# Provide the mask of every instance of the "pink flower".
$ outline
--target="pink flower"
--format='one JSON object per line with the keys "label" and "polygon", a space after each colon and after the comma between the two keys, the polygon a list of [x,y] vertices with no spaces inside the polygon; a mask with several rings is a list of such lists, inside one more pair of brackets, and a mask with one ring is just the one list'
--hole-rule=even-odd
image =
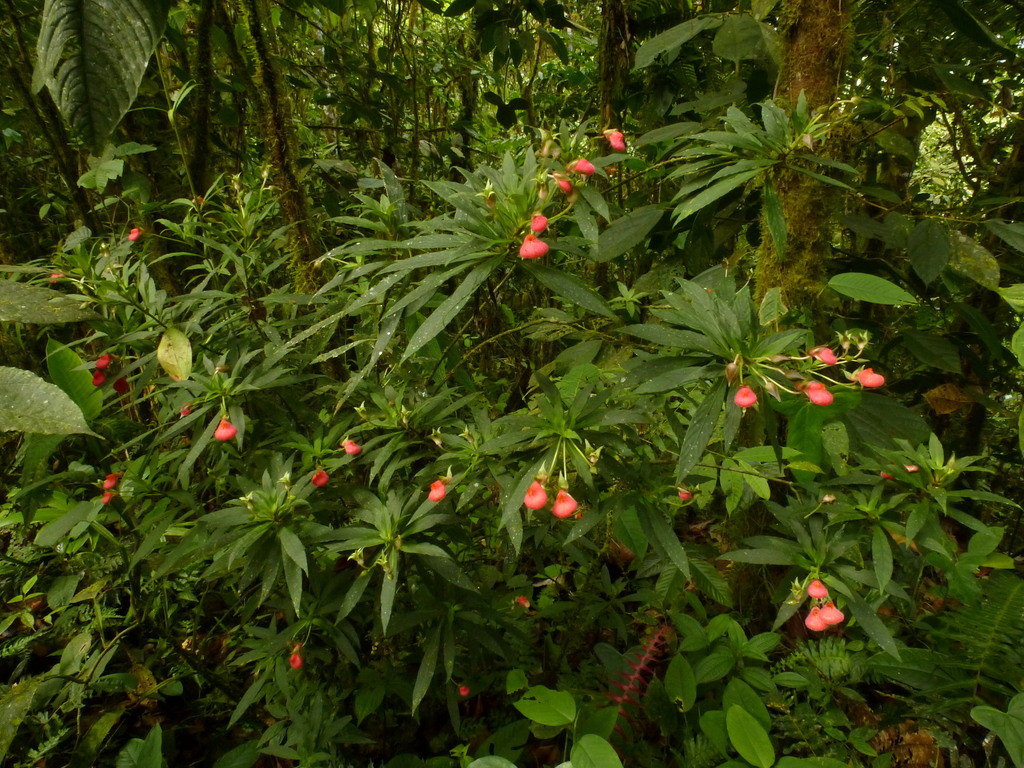
{"label": "pink flower", "polygon": [[573,188],[571,182],[562,174],[558,172],[550,174],[563,193],[567,195],[571,193]]}
{"label": "pink flower", "polygon": [[52,284],[57,282],[66,276],[62,273],[52,273],[48,281]]}
{"label": "pink flower", "polygon": [[611,148],[618,152],[625,152],[626,150],[624,135],[621,131],[613,129],[604,130],[604,134]]}
{"label": "pink flower", "polygon": [[845,620],[845,615],[838,609],[834,606],[833,602],[828,602],[825,606],[821,608],[819,616],[824,623],[829,626],[841,623]]}
{"label": "pink flower", "polygon": [[744,385],[738,389],[734,396],[734,403],[742,408],[747,408],[757,404],[757,394],[748,386]]}
{"label": "pink flower", "polygon": [[447,493],[447,486],[444,480],[438,479],[431,484],[428,499],[432,502],[438,502],[444,499]]}
{"label": "pink flower", "polygon": [[913,474],[919,472],[919,467],[916,465],[904,465],[904,469],[909,473]]}
{"label": "pink flower", "polygon": [[538,510],[546,506],[548,499],[547,494],[543,486],[539,481],[535,480],[529,487],[525,495],[524,501],[524,505],[530,509],[534,510]]}
{"label": "pink flower", "polygon": [[523,595],[521,595],[516,598],[516,603],[521,607],[525,609],[530,609],[531,604],[528,598]]}
{"label": "pink flower", "polygon": [[297,670],[302,668],[304,662],[302,657],[298,650],[296,650],[290,655],[289,660],[289,664],[291,668]]}
{"label": "pink flower", "polygon": [[834,400],[833,394],[829,391],[825,385],[817,381],[812,381],[805,387],[804,392],[813,404],[821,406],[827,406],[832,404]]}
{"label": "pink flower", "polygon": [[893,479],[893,475],[883,470],[884,471],[880,471],[879,476],[884,480],[891,480]]}
{"label": "pink flower", "polygon": [[816,347],[808,351],[808,355],[829,366],[834,366],[837,362],[837,358],[835,354],[830,348],[821,346],[823,347]]}
{"label": "pink flower", "polygon": [[552,508],[552,514],[556,517],[563,519],[570,517],[577,510],[578,506],[576,501],[566,490],[562,489],[558,493]]}
{"label": "pink flower", "polygon": [[105,374],[101,371],[96,371],[93,376],[92,381],[93,386],[100,387],[105,383],[106,379]]}
{"label": "pink flower", "polygon": [[140,238],[144,231],[143,229],[139,228],[133,228],[130,232],[127,239],[132,242],[136,241]]}
{"label": "pink flower", "polygon": [[828,591],[826,585],[818,579],[814,579],[809,585],[807,590],[810,597],[818,599],[824,598],[828,596]]}
{"label": "pink flower", "polygon": [[520,256],[525,259],[532,259],[539,258],[548,253],[549,249],[548,244],[531,233],[526,236],[522,245],[519,251]]}
{"label": "pink flower", "polygon": [[103,490],[108,491],[115,489],[122,474],[120,473],[112,473],[107,475],[102,485]]}
{"label": "pink flower", "polygon": [[113,491],[106,491],[102,496],[100,500],[102,505],[106,505],[110,504],[113,499],[116,495]]}
{"label": "pink flower", "polygon": [[313,474],[310,481],[313,486],[322,487],[328,483],[330,478],[327,472],[323,470],[320,470]]}
{"label": "pink flower", "polygon": [[461,685],[458,690],[459,690],[459,695],[464,698],[468,697],[470,695],[471,691],[470,687],[466,685]]}
{"label": "pink flower", "polygon": [[594,174],[596,169],[590,161],[584,158],[581,158],[571,163],[567,166],[567,170],[589,177]]}
{"label": "pink flower", "polygon": [[342,446],[346,454],[351,455],[357,455],[361,453],[362,447],[354,441],[350,439],[345,439],[342,444]]}
{"label": "pink flower", "polygon": [[192,412],[190,404],[186,403],[186,404],[182,406],[179,412],[181,417],[189,416]]}
{"label": "pink flower", "polygon": [[692,498],[692,492],[686,488],[680,488],[678,491],[678,495],[681,500],[687,501]]}
{"label": "pink flower", "polygon": [[112,361],[111,355],[107,354],[103,354],[96,360],[95,364],[95,368],[100,370],[104,370],[109,366]]}
{"label": "pink flower", "polygon": [[872,368],[865,368],[857,373],[857,378],[860,384],[866,388],[877,388],[882,386],[886,383],[884,376],[875,373]]}
{"label": "pink flower", "polygon": [[533,233],[539,234],[547,228],[548,220],[542,213],[536,213],[532,216],[530,227]]}
{"label": "pink flower", "polygon": [[214,437],[218,440],[224,442],[232,440],[237,435],[237,428],[226,419],[221,419],[219,424],[214,433]]}
{"label": "pink flower", "polygon": [[816,606],[811,609],[811,610],[804,622],[806,627],[811,630],[817,632],[824,631],[829,626],[824,620],[821,615],[821,609]]}

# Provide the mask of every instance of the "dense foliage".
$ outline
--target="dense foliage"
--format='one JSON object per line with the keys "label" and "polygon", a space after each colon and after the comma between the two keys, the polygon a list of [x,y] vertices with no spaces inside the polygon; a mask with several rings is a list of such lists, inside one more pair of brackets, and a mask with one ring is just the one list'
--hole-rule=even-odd
{"label": "dense foliage", "polygon": [[14,766],[474,766],[836,768],[1024,764],[1024,532],[1021,527],[1024,330],[1024,10],[1016,0],[755,0],[559,2],[555,0],[2,0],[0,102],[0,762]]}

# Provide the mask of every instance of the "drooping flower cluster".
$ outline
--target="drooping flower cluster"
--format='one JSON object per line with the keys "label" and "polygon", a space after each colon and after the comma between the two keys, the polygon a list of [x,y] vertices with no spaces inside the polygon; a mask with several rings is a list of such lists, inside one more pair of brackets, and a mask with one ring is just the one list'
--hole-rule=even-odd
{"label": "drooping flower cluster", "polygon": [[828,590],[825,584],[818,579],[813,579],[808,586],[807,594],[813,600],[813,605],[804,621],[805,626],[809,629],[816,632],[824,631],[829,627],[845,621],[845,616],[834,604],[829,598]]}
{"label": "drooping flower cluster", "polygon": [[[544,485],[548,479],[543,473],[536,477],[527,490],[523,502],[526,507],[532,510],[540,510],[548,505],[549,497]],[[579,516],[578,509],[578,503],[571,495],[566,488],[562,487],[557,491],[552,508],[552,514],[560,519],[564,519],[574,515]]]}
{"label": "drooping flower cluster", "polygon": [[104,492],[100,500],[102,504],[107,505],[117,496],[116,489],[119,483],[123,473],[111,473],[106,476],[102,484],[102,488]]}

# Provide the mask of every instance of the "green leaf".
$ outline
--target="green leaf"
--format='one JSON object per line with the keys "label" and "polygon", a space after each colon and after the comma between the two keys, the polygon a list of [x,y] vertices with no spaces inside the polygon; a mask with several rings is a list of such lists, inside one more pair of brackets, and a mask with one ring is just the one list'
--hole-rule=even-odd
{"label": "green leaf", "polygon": [[952,252],[951,266],[980,285],[991,290],[998,290],[1000,279],[1000,270],[998,262],[992,254],[975,240],[959,232],[951,232]]}
{"label": "green leaf", "polygon": [[469,764],[468,768],[516,768],[515,764],[507,759],[496,755],[488,755],[474,760]]}
{"label": "green leaf", "polygon": [[1017,222],[1009,223],[998,219],[994,219],[985,222],[985,226],[993,233],[1013,248],[1024,254],[1024,222]]}
{"label": "green leaf", "polygon": [[84,297],[72,296],[56,291],[7,280],[0,280],[0,322],[14,322],[38,324],[51,324],[73,322],[95,319],[97,315],[90,309],[83,306]]}
{"label": "green leaf", "polygon": [[51,547],[57,544],[78,524],[89,519],[95,514],[95,503],[87,501],[80,501],[60,517],[44,525],[38,532],[34,540],[35,545],[41,547]]}
{"label": "green leaf", "polygon": [[676,469],[676,480],[682,483],[700,460],[710,440],[725,400],[726,384],[724,378],[717,381],[694,412],[682,441]]}
{"label": "green leaf", "polygon": [[643,530],[651,544],[659,553],[668,558],[685,578],[690,579],[690,566],[688,556],[676,533],[665,519],[661,510],[643,505],[636,510]]}
{"label": "green leaf", "polygon": [[595,734],[585,734],[575,742],[571,751],[570,760],[573,768],[622,768],[622,764],[615,750],[607,740]]}
{"label": "green leaf", "polygon": [[832,278],[828,284],[832,289],[841,294],[857,300],[879,304],[892,305],[917,304],[916,298],[902,288],[883,278],[864,273],[842,273]]}
{"label": "green leaf", "polygon": [[175,381],[182,381],[189,378],[192,367],[192,351],[188,337],[179,329],[172,327],[165,330],[158,345],[156,356],[158,361],[168,375]]}
{"label": "green leaf", "polygon": [[960,350],[957,346],[947,339],[935,334],[908,330],[901,335],[902,344],[922,363],[931,367],[957,373],[961,372]]}
{"label": "green leaf", "polygon": [[722,16],[715,14],[710,14],[686,21],[659,34],[642,44],[635,54],[634,63],[634,69],[640,69],[653,63],[659,55],[675,49],[687,42],[704,30],[714,28],[722,24]]}
{"label": "green leaf", "polygon": [[777,321],[788,311],[788,307],[783,302],[781,294],[781,288],[777,287],[773,287],[768,290],[763,298],[759,309],[758,318],[760,323],[765,326],[771,325]]}
{"label": "green leaf", "polygon": [[1019,314],[1024,314],[1024,283],[1018,283],[1013,285],[999,288],[998,291],[1007,303]]}
{"label": "green leaf", "polygon": [[908,241],[908,250],[911,263],[914,270],[925,284],[929,284],[936,279],[949,262],[950,254],[950,243],[944,227],[932,220],[925,219],[919,222],[909,236]]}
{"label": "green leaf", "polygon": [[679,706],[684,713],[692,708],[696,702],[697,690],[697,684],[693,669],[687,660],[683,655],[675,655],[669,664],[664,677],[664,685],[667,693]]}
{"label": "green leaf", "polygon": [[874,570],[878,584],[879,591],[884,593],[891,579],[893,571],[893,560],[889,536],[881,525],[876,525],[873,530],[872,539],[872,558]]}
{"label": "green leaf", "polygon": [[232,749],[220,757],[212,768],[251,768],[259,758],[260,752],[258,741],[248,741]]}
{"label": "green leaf", "polygon": [[726,718],[726,724],[730,742],[743,759],[759,768],[770,768],[775,761],[775,752],[768,734],[758,720],[738,705],[733,705],[727,709]]}
{"label": "green leaf", "polygon": [[543,686],[534,686],[527,690],[521,699],[513,704],[526,717],[542,725],[557,727],[568,725],[575,720],[577,710],[575,702],[571,694],[564,691],[556,691]]}
{"label": "green leaf", "polygon": [[92,384],[92,376],[84,367],[84,361],[75,351],[52,338],[47,340],[47,368],[53,382],[72,399],[81,410],[84,418],[88,421],[97,417],[101,412],[103,400],[102,390]]}
{"label": "green leaf", "polygon": [[8,690],[0,700],[0,765],[4,765],[7,752],[15,737],[18,729],[30,710],[35,695],[39,687],[45,680],[43,675],[26,680],[22,680],[16,685]]}
{"label": "green leaf", "polygon": [[440,644],[442,626],[440,622],[431,633],[423,649],[423,654],[420,666],[414,683],[412,699],[412,711],[414,714],[428,691],[435,674],[437,658]]}
{"label": "green leaf", "polygon": [[541,285],[554,293],[591,312],[607,317],[615,317],[614,312],[600,296],[577,277],[557,269],[535,263],[524,263],[524,267]]}
{"label": "green leaf", "polygon": [[706,188],[700,193],[690,198],[676,207],[674,217],[677,223],[704,208],[737,188],[742,186],[755,177],[763,173],[768,164],[764,167],[734,174],[722,179]]}
{"label": "green leaf", "polygon": [[59,435],[76,434],[94,434],[87,426],[81,410],[70,397],[56,385],[45,381],[31,372],[14,368],[0,367],[0,392],[4,393],[0,401],[0,432],[15,431],[30,433]]}
{"label": "green leaf", "polygon": [[159,724],[152,727],[145,740],[137,739],[131,739],[122,749],[119,753],[116,762],[116,768],[162,768],[163,763],[162,746],[162,730]]}
{"label": "green leaf", "polygon": [[[738,706],[753,717],[766,731],[771,728],[771,717],[761,697],[749,684],[738,678],[732,678],[726,686],[722,698],[722,708],[727,711],[733,706]],[[769,634],[768,636],[777,639],[779,635]]]}
{"label": "green leaf", "polygon": [[607,228],[598,238],[598,249],[596,261],[603,262],[609,261],[626,252],[643,241],[660,220],[664,212],[659,206],[645,206],[632,211],[618,219]]}
{"label": "green leaf", "polygon": [[402,357],[402,361],[407,360],[444,330],[469,300],[475,292],[486,280],[495,267],[502,261],[504,257],[494,257],[476,266],[457,287],[431,314],[414,333]]}
{"label": "green leaf", "polygon": [[106,140],[133,102],[150,59],[162,37],[170,5],[169,0],[46,0],[43,10],[37,48],[37,64],[33,79],[33,89],[37,91],[46,85],[61,113],[79,137],[97,150]]}
{"label": "green leaf", "polygon": [[977,722],[997,735],[1002,742],[1016,768],[1024,768],[1024,694],[1017,694],[1011,701],[1005,713],[989,706],[976,706],[971,711],[971,717]]}
{"label": "green leaf", "polygon": [[108,735],[124,714],[124,706],[120,705],[103,713],[99,718],[95,720],[84,737],[77,746],[70,761],[70,768],[89,768],[97,764],[95,759]]}
{"label": "green leaf", "polygon": [[837,591],[841,592],[847,599],[847,604],[857,621],[872,640],[885,652],[900,661],[900,654],[892,634],[879,617],[876,611],[869,605],[856,593],[844,586],[837,586]]}
{"label": "green leaf", "polygon": [[762,192],[762,197],[765,216],[775,252],[779,262],[783,262],[785,258],[785,253],[788,234],[784,216],[778,196],[773,183],[770,178],[765,182]]}
{"label": "green leaf", "polygon": [[713,51],[716,56],[737,63],[743,60],[760,58],[765,52],[762,42],[761,26],[752,16],[745,14],[729,14],[725,19],[723,24],[716,34],[713,43]]}

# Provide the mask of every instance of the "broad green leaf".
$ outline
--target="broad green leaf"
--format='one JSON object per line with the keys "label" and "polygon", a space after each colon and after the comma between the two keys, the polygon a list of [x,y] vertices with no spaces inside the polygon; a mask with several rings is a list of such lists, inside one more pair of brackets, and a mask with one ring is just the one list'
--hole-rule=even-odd
{"label": "broad green leaf", "polygon": [[683,482],[700,460],[709,442],[725,401],[726,385],[724,378],[715,383],[693,414],[680,447],[679,457],[676,468],[676,478],[678,482]]}
{"label": "broad green leaf", "polygon": [[676,655],[672,659],[665,673],[664,680],[665,689],[670,698],[674,700],[683,712],[689,711],[696,703],[697,685],[693,669],[687,660],[683,655]]}
{"label": "broad green leaf", "polygon": [[521,699],[513,704],[524,716],[542,725],[557,727],[571,724],[575,719],[577,711],[575,701],[569,692],[553,690],[544,686],[534,686],[527,690]]}
{"label": "broad green leaf", "polygon": [[429,638],[423,648],[423,654],[419,669],[414,684],[412,698],[412,712],[415,713],[429,689],[435,674],[437,658],[440,644],[442,625],[438,624],[430,634]]}
{"label": "broad green leaf", "polygon": [[574,744],[571,752],[570,761],[573,768],[622,768],[622,763],[615,750],[607,740],[593,733],[581,736]]}
{"label": "broad green leaf", "polygon": [[507,759],[496,755],[488,755],[474,760],[469,764],[468,768],[517,768],[515,764]]}
{"label": "broad green leaf", "polygon": [[[726,177],[707,187],[703,191],[679,204],[674,211],[674,217],[677,223],[707,206],[751,180],[763,172],[764,168],[737,173]],[[765,167],[769,167],[766,162]]]}
{"label": "broad green leaf", "polygon": [[52,381],[78,405],[87,421],[96,418],[101,412],[103,401],[103,391],[92,384],[92,375],[84,367],[84,361],[75,351],[52,338],[47,340],[47,367]]}
{"label": "broad green leaf", "polygon": [[950,255],[950,243],[944,227],[932,220],[927,219],[919,222],[911,233],[908,239],[908,250],[911,264],[914,270],[925,284],[929,284],[938,277],[949,261]]}
{"label": "broad green leaf", "polygon": [[668,558],[685,578],[690,579],[690,565],[688,556],[676,533],[665,519],[661,510],[643,504],[637,510],[642,529],[653,547],[664,556]]}
{"label": "broad green leaf", "polygon": [[781,297],[781,288],[777,287],[773,287],[767,291],[760,305],[758,315],[759,322],[763,325],[767,326],[772,324],[779,320],[788,310]]}
{"label": "broad green leaf", "polygon": [[577,277],[568,273],[538,263],[525,263],[525,268],[543,287],[579,306],[593,313],[607,317],[615,317],[614,313],[602,298]]}
{"label": "broad green leaf", "polygon": [[954,269],[970,278],[982,286],[991,290],[998,290],[1000,279],[1000,270],[998,262],[992,254],[975,240],[959,232],[953,231],[951,235],[952,251],[951,265]]}
{"label": "broad green leaf", "polygon": [[132,739],[121,749],[116,761],[116,768],[162,768],[163,764],[162,745],[162,730],[159,724],[155,724],[151,729],[145,740],[139,739]]}
{"label": "broad green leaf", "polygon": [[0,322],[14,322],[38,324],[52,324],[83,321],[97,318],[96,313],[82,305],[85,297],[77,297],[48,289],[7,280],[0,280]]}
{"label": "broad green leaf", "polygon": [[714,28],[722,24],[722,19],[720,15],[710,14],[686,21],[659,34],[642,44],[635,54],[634,63],[634,69],[639,69],[647,66],[654,62],[659,55],[675,49],[687,42],[704,30]]}
{"label": "broad green leaf", "polygon": [[486,280],[495,268],[505,257],[494,257],[476,266],[449,296],[433,312],[421,325],[412,336],[402,358],[403,361],[408,359],[445,329],[478,289]]}
{"label": "broad green leaf", "polygon": [[847,605],[855,618],[869,637],[885,652],[900,661],[900,654],[892,634],[878,615],[876,611],[855,592],[843,586],[837,586],[837,590],[841,592],[847,599]]}
{"label": "broad green leaf", "polygon": [[1007,222],[997,219],[985,221],[985,225],[990,231],[1019,252],[1024,253],[1024,222]]}
{"label": "broad green leaf", "polygon": [[32,86],[37,91],[46,85],[61,113],[79,137],[96,150],[102,145],[132,104],[150,59],[162,37],[170,5],[169,0],[46,0],[43,10],[37,48],[37,63]]}
{"label": "broad green leaf", "polygon": [[92,724],[82,740],[77,744],[70,761],[70,768],[90,768],[96,765],[96,758],[110,732],[119,721],[124,713],[124,706],[120,705],[106,711],[96,720]]}
{"label": "broad green leaf", "polygon": [[29,712],[35,695],[40,685],[47,679],[43,676],[37,676],[17,683],[0,698],[0,765],[5,764],[5,758],[20,726]]}
{"label": "broad green leaf", "polygon": [[[771,728],[771,717],[761,695],[755,692],[749,684],[738,678],[732,678],[725,687],[722,698],[722,707],[727,713],[732,706],[738,706],[753,717],[766,731]],[[778,635],[770,634],[767,636],[778,639]]]}
{"label": "broad green leaf", "polygon": [[752,16],[745,14],[731,14],[726,16],[723,24],[714,37],[713,46],[713,51],[716,56],[737,63],[744,60],[760,58],[765,52],[762,42],[761,26]]}
{"label": "broad green leaf", "polygon": [[17,431],[29,433],[58,435],[77,434],[94,434],[87,426],[81,410],[69,396],[57,386],[45,381],[29,371],[14,368],[0,367],[0,392],[4,393],[0,401],[0,432]]}
{"label": "broad green leaf", "polygon": [[1007,303],[1019,314],[1024,314],[1024,283],[1017,283],[1010,286],[1001,287],[997,290]]}
{"label": "broad green leaf", "polygon": [[857,300],[878,304],[893,305],[916,304],[918,300],[904,289],[885,279],[877,276],[865,273],[842,273],[832,278],[828,284],[832,289],[841,294]]}
{"label": "broad green leaf", "polygon": [[1011,700],[1006,713],[989,706],[976,706],[971,711],[971,717],[977,722],[997,735],[1002,742],[1016,768],[1024,768],[1024,694],[1018,694]]}
{"label": "broad green leaf", "polygon": [[220,757],[212,768],[252,768],[261,755],[258,741],[248,741],[230,750]]}
{"label": "broad green leaf", "polygon": [[88,501],[79,502],[60,517],[47,523],[38,532],[34,540],[35,545],[41,547],[51,547],[57,544],[78,524],[89,519],[95,515],[95,503]]}
{"label": "broad green leaf", "polygon": [[767,732],[757,719],[740,706],[734,704],[728,708],[726,715],[726,723],[730,742],[742,758],[758,768],[770,768],[775,761],[775,751]]}
{"label": "broad green leaf", "polygon": [[663,211],[659,206],[645,206],[632,211],[611,224],[598,238],[598,252],[595,261],[602,262],[611,260],[625,253],[643,241],[662,217]]}
{"label": "broad green leaf", "polygon": [[872,539],[872,558],[874,570],[878,584],[879,591],[884,593],[891,579],[893,571],[893,559],[889,536],[881,525],[876,525],[873,530]]}
{"label": "broad green leaf", "polygon": [[166,373],[175,381],[182,381],[189,378],[192,367],[192,352],[189,339],[181,330],[172,327],[165,330],[162,336],[157,349],[157,358]]}

